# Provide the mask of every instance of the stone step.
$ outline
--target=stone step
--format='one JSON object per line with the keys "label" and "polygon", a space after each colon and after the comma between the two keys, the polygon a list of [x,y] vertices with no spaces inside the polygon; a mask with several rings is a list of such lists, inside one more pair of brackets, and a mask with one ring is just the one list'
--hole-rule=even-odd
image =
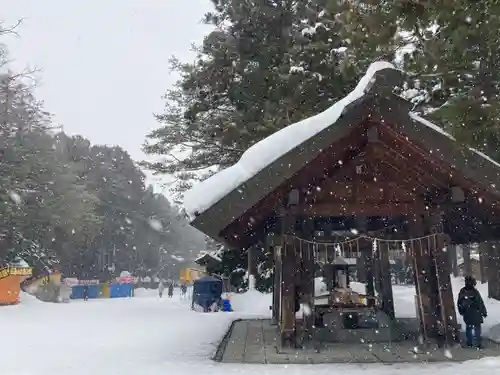
{"label": "stone step", "polygon": [[393,321],[391,321],[387,315],[379,311],[373,314],[364,316],[359,316],[358,327],[350,329],[345,327],[343,313],[339,311],[325,315],[323,319],[324,327],[315,329],[315,339],[321,342],[363,343],[388,342],[396,340],[404,339],[404,336],[400,330],[395,330],[396,327]]}
{"label": "stone step", "polygon": [[365,343],[388,342],[393,341],[397,339],[397,335],[392,332],[389,328],[367,329],[354,329],[350,330],[348,329],[330,330],[327,328],[316,329],[315,336],[315,340],[322,342],[354,343]]}

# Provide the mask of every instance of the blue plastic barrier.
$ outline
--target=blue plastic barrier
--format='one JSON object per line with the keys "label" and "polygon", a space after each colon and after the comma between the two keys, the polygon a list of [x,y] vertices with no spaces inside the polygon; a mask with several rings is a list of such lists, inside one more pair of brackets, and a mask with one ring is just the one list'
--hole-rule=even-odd
{"label": "blue plastic barrier", "polygon": [[226,312],[231,312],[233,311],[232,308],[230,299],[223,299],[223,311]]}
{"label": "blue plastic barrier", "polygon": [[[84,291],[85,285],[74,285],[76,286],[72,286],[72,292],[70,298],[73,299],[83,299],[84,297]],[[91,299],[99,298],[100,297],[101,287],[100,285],[88,285],[88,298]]]}
{"label": "blue plastic barrier", "polygon": [[133,284],[125,283],[120,283],[116,284],[110,284],[109,286],[110,294],[110,298],[121,298],[132,297],[133,295]]}

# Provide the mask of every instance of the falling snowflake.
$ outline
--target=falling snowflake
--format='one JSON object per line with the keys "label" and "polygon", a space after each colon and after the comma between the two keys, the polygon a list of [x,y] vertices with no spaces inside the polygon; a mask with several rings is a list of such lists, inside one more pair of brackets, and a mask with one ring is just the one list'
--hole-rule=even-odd
{"label": "falling snowflake", "polygon": [[9,194],[10,197],[13,202],[19,205],[20,204],[22,203],[22,197],[21,199],[20,195],[13,191],[10,191]]}
{"label": "falling snowflake", "polygon": [[155,219],[150,219],[149,222],[150,227],[155,230],[158,231],[162,231],[163,229],[162,223],[159,220]]}

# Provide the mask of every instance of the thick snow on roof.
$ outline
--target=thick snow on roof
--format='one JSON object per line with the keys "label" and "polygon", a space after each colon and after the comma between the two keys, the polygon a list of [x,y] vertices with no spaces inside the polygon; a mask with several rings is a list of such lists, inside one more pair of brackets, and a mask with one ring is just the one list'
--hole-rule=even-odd
{"label": "thick snow on roof", "polygon": [[217,173],[206,180],[195,185],[184,196],[184,207],[189,216],[193,216],[197,213],[202,213],[228,194],[279,158],[337,121],[346,106],[363,96],[366,89],[371,83],[376,72],[387,68],[396,69],[393,65],[384,61],[378,61],[371,64],[366,73],[361,79],[355,89],[345,97],[320,114],[307,118],[297,123],[292,124],[262,140],[251,147],[243,154],[238,163]]}
{"label": "thick snow on roof", "polygon": [[17,258],[12,262],[9,264],[14,267],[18,267],[29,268],[30,266],[24,259],[20,258]]}
{"label": "thick snow on roof", "polygon": [[[184,208],[189,216],[194,217],[196,213],[200,214],[212,206],[229,193],[247,181],[276,160],[334,123],[338,120],[346,106],[362,97],[378,71],[385,69],[396,69],[393,64],[383,61],[378,61],[371,64],[366,73],[361,79],[355,89],[345,97],[321,113],[290,125],[262,140],[249,148],[235,165],[225,169],[205,180],[193,186],[184,196]],[[415,121],[454,140],[452,136],[440,127],[414,113],[409,113],[410,117]],[[483,153],[473,148],[468,149],[500,168],[498,163]]]}
{"label": "thick snow on roof", "polygon": [[210,252],[202,251],[199,256],[195,259],[195,263],[200,260],[207,256],[219,262],[223,261],[222,260],[218,252],[219,251]]}

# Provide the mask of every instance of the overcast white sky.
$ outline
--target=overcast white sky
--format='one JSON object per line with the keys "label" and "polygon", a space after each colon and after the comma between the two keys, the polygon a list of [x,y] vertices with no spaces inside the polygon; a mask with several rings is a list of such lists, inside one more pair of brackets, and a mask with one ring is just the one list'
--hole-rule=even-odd
{"label": "overcast white sky", "polygon": [[210,0],[50,0],[0,0],[0,20],[8,24],[14,24],[19,18],[25,18],[18,30],[20,38],[9,37],[4,39],[9,48],[15,69],[32,68],[41,69],[37,93],[39,98],[45,101],[47,110],[55,115],[55,120],[64,126],[66,133],[84,135],[93,143],[119,145],[126,149],[136,161],[142,159],[141,145],[147,133],[158,125],[151,114],[162,111],[163,103],[162,96],[176,78],[168,73],[168,58],[174,54],[182,60],[193,60],[194,54],[190,52],[191,44],[200,42],[209,29],[200,22],[204,13],[212,8]]}

